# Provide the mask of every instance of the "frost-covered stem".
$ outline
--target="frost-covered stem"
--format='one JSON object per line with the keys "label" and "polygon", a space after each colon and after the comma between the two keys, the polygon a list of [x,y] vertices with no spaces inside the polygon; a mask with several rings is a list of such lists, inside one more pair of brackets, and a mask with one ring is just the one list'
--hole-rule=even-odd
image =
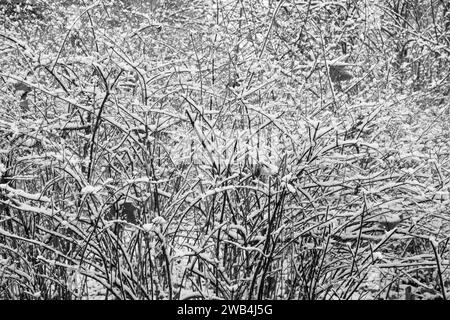
{"label": "frost-covered stem", "polygon": [[74,27],[77,21],[85,14],[89,12],[89,10],[90,10],[99,5],[99,3],[97,2],[95,3],[89,7],[76,18],[70,27],[64,38],[63,42],[60,47],[56,58],[52,66],[51,70],[53,71],[58,62],[65,44],[67,41],[68,37],[70,33]]}
{"label": "frost-covered stem", "polygon": [[264,258],[260,259],[257,266],[254,274],[253,277],[249,290],[247,300],[252,300],[252,295],[256,282],[257,278],[261,268],[262,260]]}
{"label": "frost-covered stem", "polygon": [[321,29],[317,26],[315,27],[318,29],[320,37],[320,41],[321,47],[323,53],[324,61],[325,68],[328,82],[330,86],[331,91],[334,104],[335,110],[337,109],[337,105],[335,93],[334,88],[330,75],[329,71],[329,67],[326,56],[326,51],[324,42]]}
{"label": "frost-covered stem", "polygon": [[260,51],[258,55],[259,60],[262,56],[264,51],[267,44],[268,38],[270,33],[272,29],[278,12],[281,6],[284,2],[284,0],[280,1],[279,0],[278,6],[277,6],[273,15],[271,21],[270,25],[264,38],[264,42],[263,43]]}
{"label": "frost-covered stem", "polygon": [[436,240],[434,239],[430,239],[430,243],[431,245],[435,256],[438,274],[442,296],[444,300],[447,300],[446,295],[444,283],[442,276],[441,261],[437,248],[438,244]]}
{"label": "frost-covered stem", "polygon": [[[313,283],[313,288],[316,288],[317,284],[318,284],[325,260],[326,255],[330,242],[331,236],[331,225],[330,225],[324,230],[323,234],[322,239],[326,239],[326,243],[322,254],[321,261],[317,270],[317,273]],[[327,222],[328,218],[329,207],[327,207],[325,217],[325,222],[326,220]],[[328,229],[328,232],[326,232],[326,229]]]}
{"label": "frost-covered stem", "polygon": [[173,295],[172,282],[170,268],[170,260],[168,256],[167,247],[167,245],[164,236],[159,231],[155,233],[159,236],[158,237],[161,242],[162,250],[165,261],[166,267],[167,278],[169,290],[169,300],[173,300]]}
{"label": "frost-covered stem", "polygon": [[[227,199],[226,196],[227,193],[224,193],[221,214],[219,220],[219,225],[222,225],[224,217]],[[221,235],[221,228],[219,228],[218,231],[217,236],[216,251],[216,255],[217,259],[220,259],[220,247],[221,241],[220,243]],[[224,249],[223,255],[224,253],[223,261],[222,259],[223,265],[225,268],[225,261],[227,261],[226,256],[226,252]],[[218,295],[219,287],[218,281],[217,281],[215,286],[216,290],[216,295]],[[216,273],[216,279],[218,279],[219,273],[218,266],[215,271]]]}
{"label": "frost-covered stem", "polygon": [[366,197],[364,195],[364,206],[361,212],[360,220],[360,224],[359,228],[358,237],[357,239],[355,251],[349,276],[351,277],[353,273],[354,268],[356,264],[358,251],[360,246],[363,227],[364,218],[364,214],[367,209]]}
{"label": "frost-covered stem", "polygon": [[[264,40],[259,53],[258,54],[258,60],[260,60],[265,50],[269,36],[275,22],[276,17],[281,6],[284,2],[284,0],[280,0],[275,10],[273,15],[268,29],[264,38]],[[253,72],[252,72],[245,88],[247,89],[249,88],[255,73]]]}
{"label": "frost-covered stem", "polygon": [[[271,192],[271,180],[269,176],[269,182],[268,191],[269,189],[268,197],[267,212],[268,210],[267,221],[266,240],[265,240],[263,252],[266,254],[268,253],[268,249],[270,245],[271,236],[272,232],[272,222],[273,216],[272,214],[272,218],[270,214],[271,208],[270,204],[272,196],[270,190]],[[262,277],[261,275],[258,291],[258,300],[262,299],[263,290],[264,286],[264,283],[268,267],[269,264],[270,266],[271,261],[271,257],[267,258],[263,256],[261,260],[261,262],[265,262],[263,266],[262,265],[263,270]]]}
{"label": "frost-covered stem", "polygon": [[106,103],[109,98],[110,93],[107,81],[100,69],[97,69],[102,77],[106,90],[106,92],[102,102],[100,106],[92,132],[90,148],[89,159],[89,164],[87,174],[87,179],[90,183],[91,174],[92,172],[93,160],[93,156],[95,141],[96,134],[99,128],[100,120]]}

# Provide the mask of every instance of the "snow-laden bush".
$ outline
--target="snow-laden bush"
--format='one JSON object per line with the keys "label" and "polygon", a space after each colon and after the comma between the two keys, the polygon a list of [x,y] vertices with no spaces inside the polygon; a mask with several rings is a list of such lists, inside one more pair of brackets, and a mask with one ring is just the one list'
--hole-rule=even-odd
{"label": "snow-laden bush", "polygon": [[[381,53],[374,53],[374,44],[386,39],[364,24],[365,5],[348,8],[338,4],[297,8],[293,1],[255,2],[251,8],[238,8],[225,0],[212,7],[204,2],[162,2],[155,9],[144,2],[122,10],[123,2],[111,1],[82,7],[75,1],[61,9],[62,2],[53,2],[52,24],[3,24],[1,32],[1,55],[0,125],[0,297],[30,299],[82,299],[89,298],[146,299],[220,298],[235,299],[303,299],[402,298],[407,287],[415,296],[446,295],[448,234],[448,147],[445,141],[448,114],[442,108],[446,83],[442,79],[422,92],[413,84],[398,87],[402,80]],[[352,71],[354,79],[331,79],[329,64],[343,60]],[[335,39],[347,42],[345,56]]]}

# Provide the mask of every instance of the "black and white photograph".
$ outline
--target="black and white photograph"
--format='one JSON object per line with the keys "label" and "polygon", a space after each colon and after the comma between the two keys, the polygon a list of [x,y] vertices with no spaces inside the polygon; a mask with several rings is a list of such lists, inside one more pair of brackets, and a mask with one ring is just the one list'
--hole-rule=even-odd
{"label": "black and white photograph", "polygon": [[183,318],[270,318],[294,301],[337,301],[448,300],[450,289],[450,0],[0,0],[0,300],[108,300],[173,301],[163,312]]}

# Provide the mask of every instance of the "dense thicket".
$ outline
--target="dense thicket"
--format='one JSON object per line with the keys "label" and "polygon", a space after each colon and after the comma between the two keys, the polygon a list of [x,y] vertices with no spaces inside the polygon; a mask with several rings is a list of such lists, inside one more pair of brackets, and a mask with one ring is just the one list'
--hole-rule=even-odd
{"label": "dense thicket", "polygon": [[154,299],[224,298],[229,299],[422,299],[448,297],[449,179],[450,6],[442,0],[262,1],[231,0],[209,1],[58,1],[44,2],[1,1],[0,32],[0,269],[0,299],[83,299],[87,298]]}

